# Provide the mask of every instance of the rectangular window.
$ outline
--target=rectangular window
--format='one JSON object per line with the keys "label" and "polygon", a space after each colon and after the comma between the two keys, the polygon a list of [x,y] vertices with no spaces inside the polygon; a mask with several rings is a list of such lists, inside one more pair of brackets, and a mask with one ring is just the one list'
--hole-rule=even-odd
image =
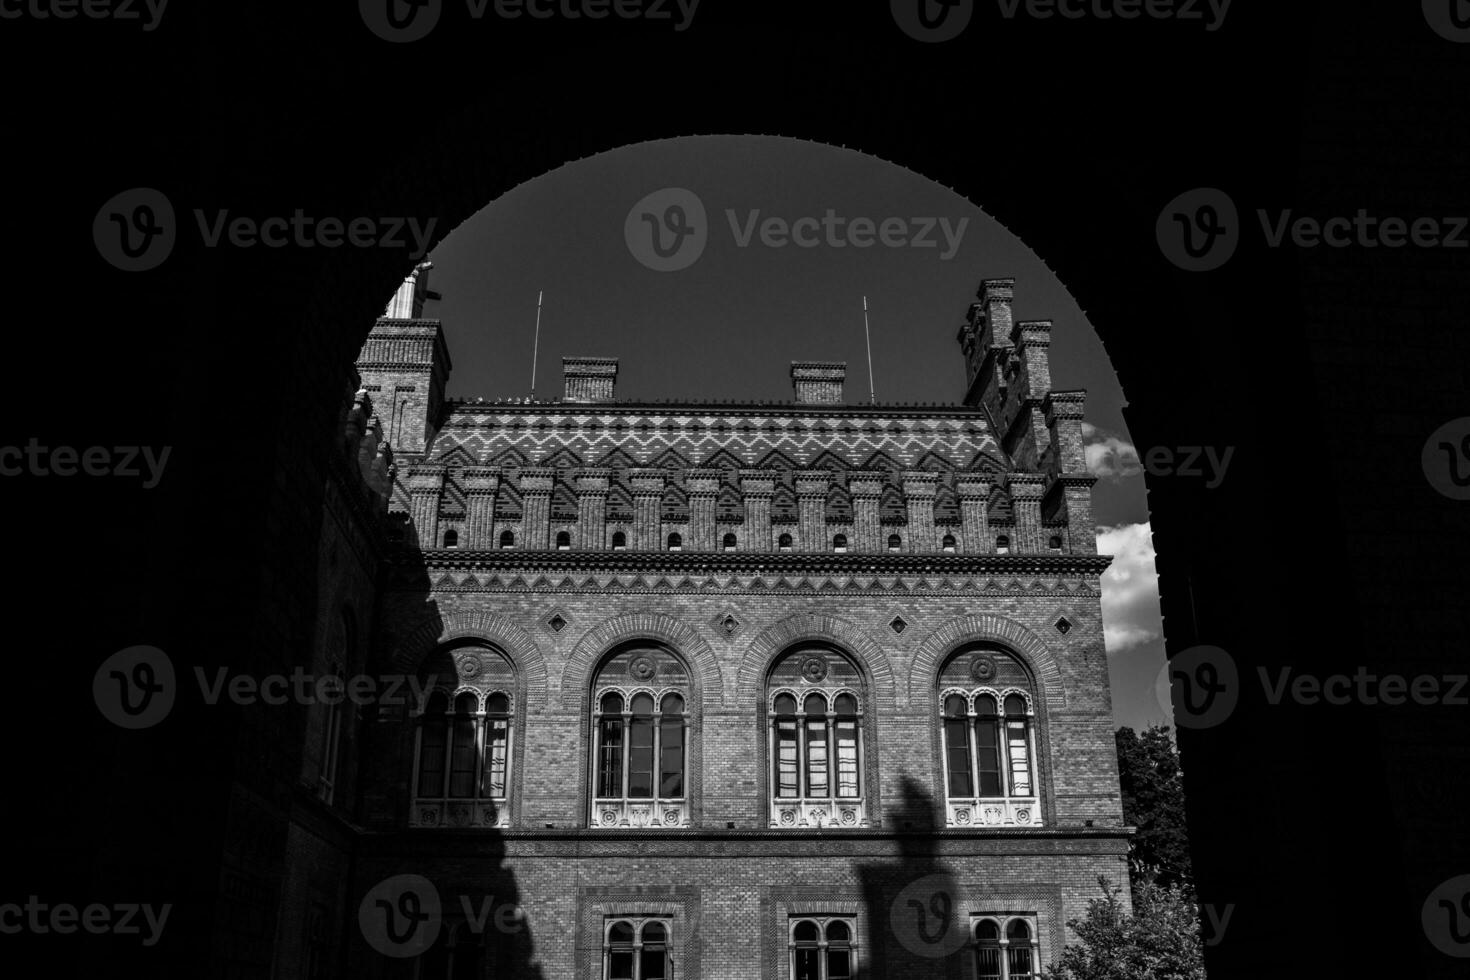
{"label": "rectangular window", "polygon": [[798,731],[795,719],[778,721],[776,730],[778,742],[776,747],[778,777],[777,796],[783,798],[795,798],[799,796],[798,770]]}
{"label": "rectangular window", "polygon": [[440,717],[424,724],[421,729],[420,772],[418,795],[422,797],[439,797],[443,792],[444,769],[446,742],[446,726]]}
{"label": "rectangular window", "polygon": [[506,783],[508,756],[509,719],[499,718],[490,718],[486,723],[485,766],[481,794],[482,798],[501,799],[506,798]]}
{"label": "rectangular window", "polygon": [[858,734],[855,720],[840,720],[835,723],[835,735],[836,739],[838,796],[842,798],[854,799],[859,797]]}
{"label": "rectangular window", "polygon": [[1000,750],[997,725],[995,718],[981,717],[976,720],[975,727],[978,762],[980,797],[999,797],[1003,795],[1001,780]]}
{"label": "rectangular window", "polygon": [[683,724],[681,718],[663,718],[660,723],[660,770],[659,797],[667,799],[682,798],[684,794],[683,781],[684,765]]}
{"label": "rectangular window", "polygon": [[950,797],[967,798],[974,794],[972,778],[967,726],[965,720],[961,718],[944,720],[944,733]]}
{"label": "rectangular window", "polygon": [[1008,737],[1008,752],[1010,763],[1012,796],[1031,796],[1032,792],[1026,726],[1025,721],[1008,721],[1006,725]]}
{"label": "rectangular window", "polygon": [[473,718],[462,716],[456,716],[453,726],[453,742],[449,791],[449,798],[462,799],[472,798],[476,779],[476,763],[475,724]]}
{"label": "rectangular window", "polygon": [[622,797],[622,783],[623,724],[621,718],[603,719],[600,725],[600,749],[598,791],[599,797]]}
{"label": "rectangular window", "polygon": [[828,776],[828,747],[826,722],[824,718],[806,721],[807,743],[807,797],[826,797],[830,795]]}
{"label": "rectangular window", "polygon": [[650,798],[653,794],[654,755],[654,729],[652,717],[646,716],[635,716],[630,723],[629,754],[629,780],[628,797],[633,798]]}

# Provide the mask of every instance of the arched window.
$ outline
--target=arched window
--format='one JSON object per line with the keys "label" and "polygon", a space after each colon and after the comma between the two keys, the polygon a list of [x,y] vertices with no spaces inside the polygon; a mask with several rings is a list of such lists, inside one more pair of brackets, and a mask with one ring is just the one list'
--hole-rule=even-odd
{"label": "arched window", "polygon": [[896,552],[900,550],[902,543],[900,535],[895,533],[888,536],[887,541],[887,549],[891,552]]}
{"label": "arched window", "polygon": [[571,537],[569,532],[565,531],[559,531],[556,537],[556,546],[557,550],[570,550],[571,546]]}
{"label": "arched window", "polygon": [[1059,552],[1062,548],[1062,538],[1057,535],[1052,535],[1048,541],[1048,549],[1053,552]]}
{"label": "arched window", "polygon": [[1039,796],[1035,766],[1034,695],[1029,674],[1016,658],[1004,651],[986,646],[974,646],[955,653],[940,671],[939,705],[948,826],[992,825],[1036,826],[1040,823]]}
{"label": "arched window", "polygon": [[833,539],[833,550],[840,553],[847,551],[848,543],[846,535],[842,534],[836,534]]}
{"label": "arched window", "polygon": [[722,547],[724,551],[729,552],[735,551],[737,547],[737,536],[733,533],[727,533],[723,536],[722,543]]}
{"label": "arched window", "polygon": [[949,553],[955,553],[957,546],[956,538],[951,534],[947,534],[943,537],[941,547],[943,551]]}
{"label": "arched window", "polygon": [[1010,538],[1006,535],[999,535],[996,539],[996,554],[1008,554],[1010,551]]}
{"label": "arched window", "polygon": [[667,918],[608,919],[604,927],[604,980],[664,980],[673,976],[670,949],[673,922]]}
{"label": "arched window", "polygon": [[687,669],[677,657],[662,648],[638,646],[619,651],[604,662],[594,681],[592,693],[592,814],[590,824],[595,827],[685,827],[689,821],[688,791],[686,779],[688,718],[691,684]]}
{"label": "arched window", "polygon": [[850,980],[857,975],[857,954],[855,917],[793,917],[789,922],[790,980]]}
{"label": "arched window", "polygon": [[627,541],[625,532],[621,531],[616,531],[612,536],[612,546],[613,550],[626,550],[626,543]]}
{"label": "arched window", "polygon": [[682,550],[682,538],[680,534],[676,532],[668,535],[667,542],[667,547],[669,551],[678,551]]}
{"label": "arched window", "polygon": [[422,955],[418,962],[417,980],[480,980],[482,973],[482,936],[469,922],[460,922],[452,925],[446,922],[432,945]]}
{"label": "arched window", "polygon": [[445,530],[443,546],[447,549],[458,547],[458,532],[453,529]]}
{"label": "arched window", "polygon": [[971,945],[975,959],[977,980],[1037,980],[1039,955],[1037,947],[1034,916],[1028,915],[1024,917],[986,914],[972,918],[971,931]]}
{"label": "arched window", "polygon": [[327,671],[335,680],[337,696],[325,700],[320,750],[320,764],[317,789],[318,798],[329,804],[333,801],[339,761],[343,707],[345,692],[345,664],[351,661],[356,649],[355,623],[350,610],[344,609],[336,625],[337,630],[329,642]]}
{"label": "arched window", "polygon": [[840,653],[826,648],[807,646],[788,651],[773,667],[768,678],[765,699],[769,735],[770,827],[866,826],[862,762],[862,680],[856,666]]}
{"label": "arched window", "polygon": [[513,708],[514,672],[509,662],[495,650],[481,645],[439,651],[426,665],[424,673],[431,677],[456,679],[454,691],[441,686],[431,690],[416,718],[414,793],[409,822],[413,827],[508,827],[514,713]]}
{"label": "arched window", "polygon": [[778,550],[785,552],[792,551],[793,545],[793,537],[788,533],[782,533],[778,539]]}
{"label": "arched window", "polygon": [[509,549],[514,547],[515,543],[515,534],[510,530],[503,530],[499,538],[499,547],[503,549]]}

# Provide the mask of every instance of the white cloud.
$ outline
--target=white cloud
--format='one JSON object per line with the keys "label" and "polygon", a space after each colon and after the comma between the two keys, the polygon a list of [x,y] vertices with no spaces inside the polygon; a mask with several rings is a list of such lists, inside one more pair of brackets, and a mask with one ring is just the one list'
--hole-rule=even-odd
{"label": "white cloud", "polygon": [[1136,447],[1126,440],[1084,422],[1082,430],[1087,471],[1100,478],[1114,482],[1140,474],[1142,470]]}
{"label": "white cloud", "polygon": [[1102,577],[1102,609],[1106,649],[1109,654],[1115,654],[1162,638],[1162,620],[1158,592],[1158,580],[1149,523],[1140,523],[1097,528],[1098,553],[1115,555],[1114,560]]}

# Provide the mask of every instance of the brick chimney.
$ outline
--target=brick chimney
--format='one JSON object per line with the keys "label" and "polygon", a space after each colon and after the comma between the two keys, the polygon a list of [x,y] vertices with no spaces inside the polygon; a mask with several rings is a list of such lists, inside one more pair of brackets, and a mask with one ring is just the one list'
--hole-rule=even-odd
{"label": "brick chimney", "polygon": [[845,362],[792,361],[791,366],[791,376],[796,402],[804,404],[842,404],[846,367]]}
{"label": "brick chimney", "polygon": [[609,402],[613,400],[619,361],[615,358],[585,357],[563,357],[564,401],[584,403],[597,402]]}

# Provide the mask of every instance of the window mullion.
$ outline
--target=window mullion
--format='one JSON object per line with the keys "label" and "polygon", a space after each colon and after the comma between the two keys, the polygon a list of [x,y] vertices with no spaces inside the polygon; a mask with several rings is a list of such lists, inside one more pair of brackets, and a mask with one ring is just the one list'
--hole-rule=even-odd
{"label": "window mullion", "polygon": [[478,801],[481,797],[481,785],[484,778],[484,768],[486,761],[485,739],[487,726],[487,721],[483,712],[477,712],[474,717],[474,763],[471,769],[471,776],[473,783],[472,798]]}
{"label": "window mullion", "polygon": [[447,802],[449,795],[448,790],[453,767],[454,737],[455,731],[453,702],[451,701],[445,716],[445,744],[443,770],[440,797]]}
{"label": "window mullion", "polygon": [[632,716],[630,712],[623,712],[622,717],[624,727],[622,732],[621,745],[622,760],[621,785],[622,800],[626,802],[629,798],[629,790],[630,766],[631,758],[630,754],[631,734],[631,722]]}
{"label": "window mullion", "polygon": [[840,777],[840,765],[837,760],[838,748],[836,742],[835,718],[834,714],[828,714],[825,719],[826,726],[827,788],[829,800],[835,800],[840,791],[836,784]]}
{"label": "window mullion", "polygon": [[978,717],[974,712],[972,701],[967,708],[965,730],[972,775],[971,780],[972,784],[971,788],[977,800],[981,797],[983,792],[981,785],[983,778],[978,751],[978,744],[976,728],[978,721]]}
{"label": "window mullion", "polygon": [[797,778],[797,800],[802,801],[806,800],[808,790],[807,775],[808,768],[807,759],[807,754],[809,750],[806,727],[806,716],[804,711],[798,711],[796,715],[797,723],[797,763],[798,767]]}

